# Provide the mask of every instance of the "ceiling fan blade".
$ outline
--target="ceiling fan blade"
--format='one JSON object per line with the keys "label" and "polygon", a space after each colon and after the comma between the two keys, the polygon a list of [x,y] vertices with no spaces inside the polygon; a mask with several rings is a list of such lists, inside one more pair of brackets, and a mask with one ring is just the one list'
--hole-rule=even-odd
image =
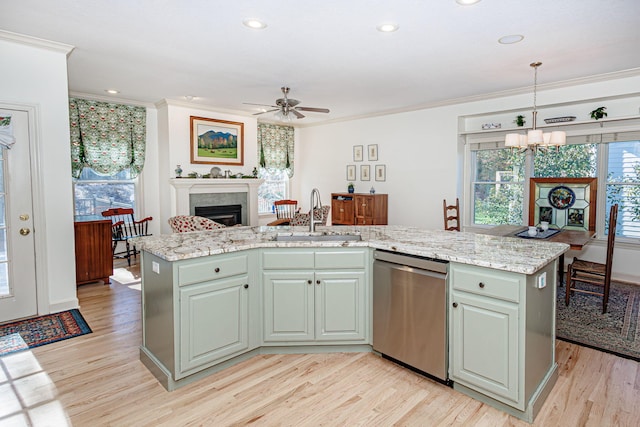
{"label": "ceiling fan blade", "polygon": [[323,108],[305,107],[296,107],[298,110],[316,112],[325,113],[329,113],[330,111],[329,109]]}
{"label": "ceiling fan blade", "polygon": [[275,108],[277,108],[279,107],[275,105],[263,104],[255,103],[251,103],[243,102],[244,105],[248,105],[263,106]]}
{"label": "ceiling fan blade", "polygon": [[271,112],[277,111],[280,109],[272,109],[270,110],[263,111],[256,113],[252,114],[254,115],[259,115]]}
{"label": "ceiling fan blade", "polygon": [[290,109],[290,112],[293,112],[299,120],[300,119],[306,117],[295,109]]}

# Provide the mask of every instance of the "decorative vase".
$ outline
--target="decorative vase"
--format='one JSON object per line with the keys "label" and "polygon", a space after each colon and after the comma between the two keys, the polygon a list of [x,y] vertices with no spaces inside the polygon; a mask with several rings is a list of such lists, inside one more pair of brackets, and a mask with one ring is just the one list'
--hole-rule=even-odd
{"label": "decorative vase", "polygon": [[348,193],[354,193],[354,189],[355,190],[353,186],[349,186],[351,187],[348,187]]}
{"label": "decorative vase", "polygon": [[176,178],[181,178],[181,175],[183,171],[181,167],[181,165],[177,165],[176,169],[175,170]]}

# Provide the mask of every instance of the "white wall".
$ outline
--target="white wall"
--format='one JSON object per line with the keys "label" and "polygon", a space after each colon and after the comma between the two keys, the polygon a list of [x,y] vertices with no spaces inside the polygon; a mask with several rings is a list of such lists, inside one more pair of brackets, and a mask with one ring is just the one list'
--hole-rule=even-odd
{"label": "white wall", "polygon": [[[175,178],[175,167],[179,164],[183,170],[182,176],[185,177],[191,172],[202,174],[208,174],[211,168],[216,166],[223,170],[231,170],[232,174],[241,173],[249,175],[258,164],[257,147],[257,118],[212,111],[199,106],[180,103],[165,100],[157,104],[158,130],[158,176],[157,180],[145,179],[144,184],[144,192],[151,191],[158,193],[159,207],[158,213],[154,215],[154,221],[157,216],[163,234],[172,233],[166,220],[175,214],[175,195],[168,179]],[[224,165],[190,164],[190,116],[210,118],[244,123],[244,165],[240,166]]]}
{"label": "white wall", "polygon": [[[37,109],[37,136],[41,142],[38,157],[40,161],[40,172],[43,177],[41,190],[42,200],[35,201],[45,217],[37,219],[45,226],[33,232],[44,233],[44,247],[37,254],[37,265],[39,281],[38,309],[40,314],[60,311],[78,306],[76,291],[72,187],[71,180],[67,72],[66,54],[60,50],[53,50],[0,39],[0,56],[2,63],[0,70],[0,101],[11,103],[34,105]],[[34,210],[34,220],[39,211]]]}
{"label": "white wall", "polygon": [[[482,114],[494,111],[531,109],[531,95],[519,95],[477,101],[390,115],[309,127],[299,129],[300,141],[296,165],[297,185],[292,196],[302,201],[304,209],[308,209],[308,195],[313,186],[320,189],[324,205],[330,203],[330,192],[346,191],[346,164],[358,164],[358,179],[355,183],[357,192],[366,192],[374,185],[377,192],[389,194],[389,223],[436,229],[443,228],[442,199],[452,200],[459,196],[463,204],[467,192],[462,183],[464,149],[459,138],[458,119],[463,116]],[[585,100],[640,93],[640,76],[636,76],[538,92],[538,104],[581,103]],[[640,250],[637,246],[618,244],[615,251],[614,278],[640,282],[640,270],[637,265]],[[387,172],[386,182],[360,182],[359,173],[361,164],[385,164]],[[352,156],[353,145],[379,144],[378,162],[360,162],[354,162]],[[567,262],[577,255],[597,261],[604,261],[605,252],[602,244],[592,244],[582,253],[569,252]],[[637,107],[625,115],[638,115]]]}

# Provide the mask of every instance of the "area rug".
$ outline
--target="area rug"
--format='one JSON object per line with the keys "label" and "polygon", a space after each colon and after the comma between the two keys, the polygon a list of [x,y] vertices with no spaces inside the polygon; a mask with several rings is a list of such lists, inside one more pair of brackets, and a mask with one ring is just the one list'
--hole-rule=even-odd
{"label": "area rug", "polygon": [[78,309],[73,309],[66,311],[11,323],[0,325],[0,356],[15,352],[48,344],[93,332],[80,313]]}
{"label": "area rug", "polygon": [[640,286],[618,283],[611,284],[607,313],[602,314],[602,297],[574,292],[571,297],[569,306],[565,306],[565,287],[558,287],[557,301],[556,334],[559,339],[611,353],[623,357],[640,361],[640,331],[638,326],[640,313]]}

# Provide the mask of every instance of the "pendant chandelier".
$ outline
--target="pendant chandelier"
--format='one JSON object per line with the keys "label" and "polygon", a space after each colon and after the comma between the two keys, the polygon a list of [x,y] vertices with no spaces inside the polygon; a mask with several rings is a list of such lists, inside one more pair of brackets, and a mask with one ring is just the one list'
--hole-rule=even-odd
{"label": "pendant chandelier", "polygon": [[532,117],[532,129],[526,133],[528,134],[510,133],[505,136],[505,146],[514,149],[519,149],[523,151],[530,150],[535,153],[539,150],[545,150],[550,147],[555,147],[557,152],[558,147],[566,144],[566,133],[563,131],[553,131],[548,133],[544,133],[536,128],[537,116],[537,73],[538,67],[543,64],[540,62],[534,62],[529,65],[534,69],[534,97]]}

